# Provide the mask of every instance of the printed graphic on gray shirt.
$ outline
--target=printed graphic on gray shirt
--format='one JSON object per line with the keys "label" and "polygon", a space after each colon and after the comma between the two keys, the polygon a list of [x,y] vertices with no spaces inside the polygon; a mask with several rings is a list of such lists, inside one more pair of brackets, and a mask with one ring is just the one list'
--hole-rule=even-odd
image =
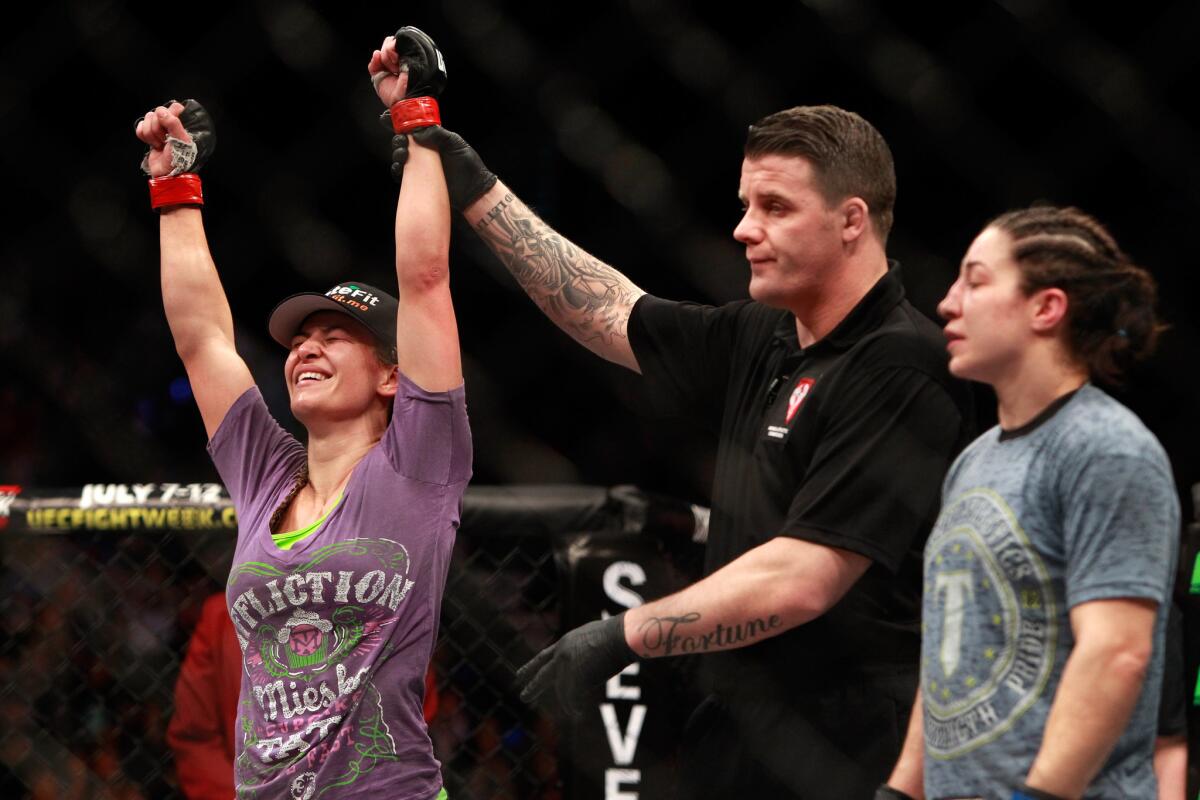
{"label": "printed graphic on gray shirt", "polygon": [[924,681],[926,750],[933,758],[954,758],[991,741],[1012,727],[1045,690],[1055,659],[1057,613],[1048,571],[1002,496],[983,488],[966,492],[944,510],[926,548]]}

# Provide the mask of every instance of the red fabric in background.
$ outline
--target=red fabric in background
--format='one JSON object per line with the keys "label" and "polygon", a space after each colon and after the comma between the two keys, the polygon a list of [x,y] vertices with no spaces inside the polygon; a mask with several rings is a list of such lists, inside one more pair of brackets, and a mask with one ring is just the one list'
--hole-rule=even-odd
{"label": "red fabric in background", "polygon": [[175,710],[167,729],[167,740],[174,754],[179,785],[188,800],[228,800],[234,796],[233,770],[235,721],[242,669],[241,650],[228,615],[223,593],[216,593],[206,599],[183,661],[175,688]]}

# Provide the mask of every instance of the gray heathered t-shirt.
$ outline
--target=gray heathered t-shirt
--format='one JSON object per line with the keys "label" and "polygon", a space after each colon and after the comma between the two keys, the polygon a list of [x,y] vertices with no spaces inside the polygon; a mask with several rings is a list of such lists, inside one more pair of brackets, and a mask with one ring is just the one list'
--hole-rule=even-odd
{"label": "gray heathered t-shirt", "polygon": [[284,552],[274,545],[269,530],[270,517],[287,496],[306,457],[305,449],[273,420],[255,387],[236,400],[208,445],[210,453],[239,513],[238,541],[227,588],[228,607],[244,656],[236,735],[235,779],[238,798],[384,798],[431,800],[441,787],[441,776],[422,714],[424,679],[438,628],[440,606],[465,487],[471,473],[471,443],[463,388],[437,393],[424,391],[402,377],[391,423],[380,442],[356,465],[341,500],[316,532]]}
{"label": "gray heathered t-shirt", "polygon": [[[1051,705],[1074,642],[1068,614],[1073,606],[1099,599],[1142,598],[1162,603],[1169,598],[1178,545],[1180,512],[1170,467],[1161,445],[1133,413],[1097,388],[1086,384],[1049,418],[1010,439],[994,427],[970,445],[954,463],[943,484],[943,508],[925,549],[921,686],[924,706],[926,798],[984,797],[1007,800],[1025,778],[1039,750]],[[1159,610],[1152,663],[1130,722],[1085,798],[1153,798],[1157,796],[1152,757],[1163,665],[1166,611]]]}

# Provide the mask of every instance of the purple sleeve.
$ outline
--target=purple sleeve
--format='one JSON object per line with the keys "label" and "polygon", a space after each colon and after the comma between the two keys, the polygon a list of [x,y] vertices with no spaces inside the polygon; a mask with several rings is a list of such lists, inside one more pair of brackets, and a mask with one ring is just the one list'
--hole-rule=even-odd
{"label": "purple sleeve", "polygon": [[460,386],[444,392],[429,392],[419,387],[400,372],[398,390],[394,403],[393,417],[381,442],[389,462],[397,473],[411,479],[439,485],[465,483],[471,476],[472,446],[465,399],[465,388]]}
{"label": "purple sleeve", "polygon": [[258,388],[252,386],[232,404],[208,444],[208,451],[225,486],[239,511],[244,511],[257,492],[268,491],[282,480],[289,480],[305,461],[304,447],[279,425],[269,412]]}

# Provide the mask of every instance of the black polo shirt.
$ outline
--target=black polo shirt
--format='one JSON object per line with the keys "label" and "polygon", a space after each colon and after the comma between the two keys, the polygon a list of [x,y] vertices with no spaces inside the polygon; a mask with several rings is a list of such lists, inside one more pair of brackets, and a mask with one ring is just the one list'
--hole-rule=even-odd
{"label": "black polo shirt", "polygon": [[750,647],[705,656],[710,688],[730,698],[745,694],[758,699],[821,693],[846,683],[871,684],[875,676],[914,675],[918,671],[922,548],[938,512],[942,477],[970,435],[970,395],[966,385],[948,376],[945,340],[938,326],[907,303],[895,263],[830,334],[807,348],[799,347],[794,315],[748,300],[712,307],[645,296],[636,303],[629,325],[630,342],[659,412],[686,416],[719,436],[706,575],[777,535],[790,536],[861,553],[875,562],[835,607],[818,619]]}

